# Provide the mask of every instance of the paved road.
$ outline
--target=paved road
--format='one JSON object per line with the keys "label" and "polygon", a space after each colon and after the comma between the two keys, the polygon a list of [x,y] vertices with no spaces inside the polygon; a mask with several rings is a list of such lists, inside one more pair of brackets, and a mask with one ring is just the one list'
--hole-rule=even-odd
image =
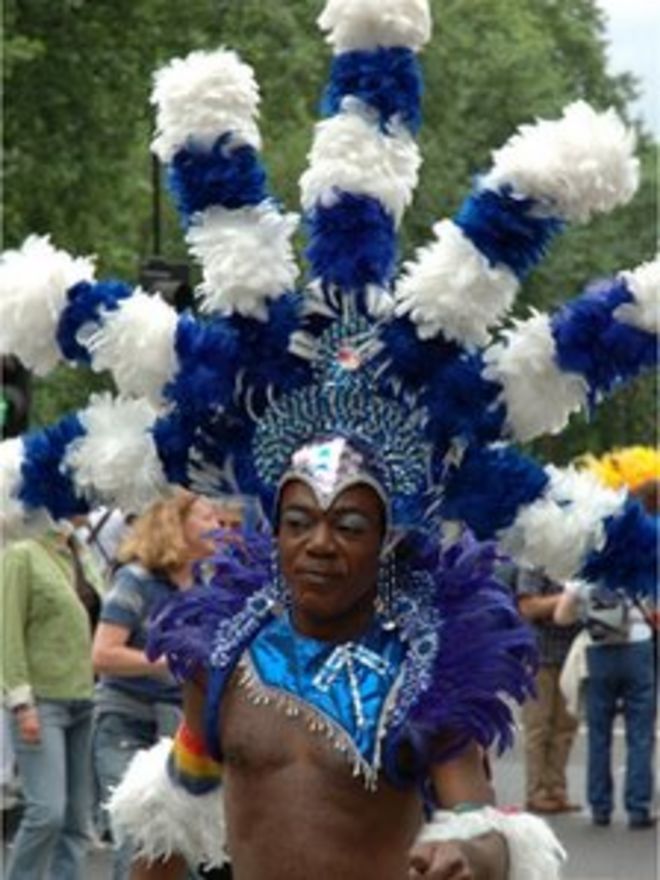
{"label": "paved road", "polygon": [[[659,840],[657,830],[629,831],[625,813],[622,808],[622,790],[624,751],[622,730],[615,731],[613,762],[617,795],[617,808],[610,828],[599,828],[591,825],[589,812],[566,814],[551,819],[551,824],[568,852],[568,859],[564,873],[564,880],[656,880],[660,877]],[[495,776],[498,799],[501,804],[520,804],[523,800],[523,771],[520,748],[518,747],[495,763]],[[577,738],[571,755],[569,779],[570,783],[570,800],[585,803],[585,733],[582,729]]]}
{"label": "paved road", "polygon": [[[605,829],[592,827],[587,812],[552,818],[552,824],[567,850],[569,856],[563,880],[656,880],[660,879],[659,842],[656,830],[628,831],[626,824],[626,818],[620,806],[623,750],[621,733],[617,731],[614,754],[619,805],[611,826]],[[523,799],[523,772],[520,748],[516,748],[494,764],[499,803],[519,805]],[[577,739],[571,758],[570,771],[571,800],[584,802],[583,794],[585,773],[585,737],[582,731]],[[87,880],[111,880],[110,854],[96,851],[90,855]]]}

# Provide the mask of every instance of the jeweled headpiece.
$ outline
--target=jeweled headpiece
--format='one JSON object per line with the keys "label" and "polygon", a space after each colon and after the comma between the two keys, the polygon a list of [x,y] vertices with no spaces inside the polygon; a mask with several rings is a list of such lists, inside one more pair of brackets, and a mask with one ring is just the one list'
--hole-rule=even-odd
{"label": "jeweled headpiece", "polygon": [[[62,359],[112,371],[120,397],[97,396],[89,408],[38,434],[6,442],[0,449],[5,529],[20,533],[44,508],[57,518],[102,502],[136,510],[172,483],[255,495],[269,512],[294,453],[320,437],[340,437],[376,454],[395,527],[415,527],[436,536],[445,520],[459,520],[482,538],[493,537],[520,562],[543,567],[554,577],[620,578],[619,562],[645,524],[632,522],[625,494],[604,489],[586,474],[540,467],[511,445],[563,429],[570,415],[657,362],[659,262],[654,260],[591,288],[550,315],[536,313],[503,328],[520,285],[567,223],[612,210],[632,197],[639,177],[633,135],[612,110],[598,113],[582,100],[570,105],[559,119],[523,126],[493,157],[455,216],[434,225],[435,239],[397,272],[397,233],[411,200],[421,159],[414,137],[421,121],[419,52],[431,33],[427,0],[329,0],[318,21],[335,53],[329,83],[301,187],[310,280],[300,289],[292,240],[299,218],[283,212],[271,195],[259,153],[258,90],[251,70],[232,51],[196,52],[167,66],[156,75],[157,134],[152,147],[169,171],[169,182],[186,228],[186,240],[203,273],[198,292],[202,317],[177,314],[160,299],[116,282],[96,282],[91,260],[75,260],[34,236],[3,257],[0,273],[0,351],[16,353],[29,368],[42,375]],[[647,563],[639,559],[639,587],[651,583]]]}
{"label": "jeweled headpiece", "polygon": [[389,506],[388,495],[377,475],[377,467],[374,462],[370,462],[366,452],[359,450],[344,437],[336,436],[306,443],[293,453],[290,464],[280,482],[280,487],[290,480],[300,480],[310,487],[322,509],[327,510],[344,490],[352,486],[362,484],[370,486],[379,496],[387,513]]}

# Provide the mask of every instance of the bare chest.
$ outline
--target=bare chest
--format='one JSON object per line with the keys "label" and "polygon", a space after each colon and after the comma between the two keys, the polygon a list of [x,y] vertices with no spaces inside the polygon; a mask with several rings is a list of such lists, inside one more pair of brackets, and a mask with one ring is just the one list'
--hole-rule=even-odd
{"label": "bare chest", "polygon": [[236,877],[242,880],[306,880],[310,877],[340,877],[344,880],[361,880],[366,876],[378,876],[380,880],[398,880],[406,875],[406,857],[422,821],[421,803],[415,789],[397,790],[380,777],[376,789],[368,789],[360,775],[356,775],[350,757],[339,749],[330,735],[312,727],[312,720],[303,713],[287,714],[285,705],[252,702],[245,690],[233,682],[224,694],[219,731],[225,764],[225,797],[228,840]]}
{"label": "bare chest", "polygon": [[345,784],[356,787],[350,757],[330,729],[323,729],[322,719],[289,701],[273,699],[267,702],[257,700],[234,679],[224,695],[219,733],[223,756],[227,770],[240,774],[255,774],[262,777],[264,773],[280,771],[288,767],[305,766],[320,774],[329,774],[336,784]]}

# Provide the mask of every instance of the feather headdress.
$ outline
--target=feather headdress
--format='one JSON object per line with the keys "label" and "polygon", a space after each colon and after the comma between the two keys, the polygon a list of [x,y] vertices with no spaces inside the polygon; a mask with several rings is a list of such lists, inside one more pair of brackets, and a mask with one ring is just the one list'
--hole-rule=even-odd
{"label": "feather headdress", "polygon": [[[454,217],[437,221],[433,239],[397,272],[397,234],[415,189],[421,159],[415,138],[421,120],[419,52],[431,35],[427,0],[330,0],[318,21],[335,53],[323,109],[299,186],[310,276],[301,287],[292,242],[300,218],[283,210],[269,188],[258,127],[259,90],[250,68],[232,51],[194,52],[157,72],[152,98],[158,119],[153,149],[165,164],[192,256],[201,266],[200,317],[176,314],[165,302],[119,283],[95,280],[92,260],[70,258],[45,239],[32,238],[0,261],[0,347],[42,374],[60,359],[112,370],[120,397],[95,399],[84,413],[0,449],[4,527],[13,535],[42,522],[44,509],[57,517],[110,498],[136,508],[170,483],[256,494],[270,511],[279,479],[296,449],[318,436],[339,435],[375,450],[392,505],[393,525],[437,532],[447,520],[463,521],[481,538],[493,538],[524,563],[543,565],[554,578],[593,574],[605,579],[617,553],[648,545],[642,524],[633,525],[626,492],[600,485],[589,473],[544,468],[518,452],[513,444],[562,430],[570,416],[657,363],[659,264],[657,258],[588,289],[553,314],[536,314],[503,327],[521,284],[567,225],[616,208],[633,197],[639,176],[633,134],[612,110],[599,111],[577,100],[557,119],[526,124],[497,150]],[[651,590],[652,564],[641,557],[631,590]]]}

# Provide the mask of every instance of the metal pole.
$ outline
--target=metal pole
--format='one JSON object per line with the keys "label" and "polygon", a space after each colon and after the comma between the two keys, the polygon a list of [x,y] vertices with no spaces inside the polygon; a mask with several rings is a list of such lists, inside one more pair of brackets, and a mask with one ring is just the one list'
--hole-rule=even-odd
{"label": "metal pole", "polygon": [[152,154],[152,221],[153,243],[153,255],[158,256],[161,254],[161,182],[160,163],[156,155]]}

